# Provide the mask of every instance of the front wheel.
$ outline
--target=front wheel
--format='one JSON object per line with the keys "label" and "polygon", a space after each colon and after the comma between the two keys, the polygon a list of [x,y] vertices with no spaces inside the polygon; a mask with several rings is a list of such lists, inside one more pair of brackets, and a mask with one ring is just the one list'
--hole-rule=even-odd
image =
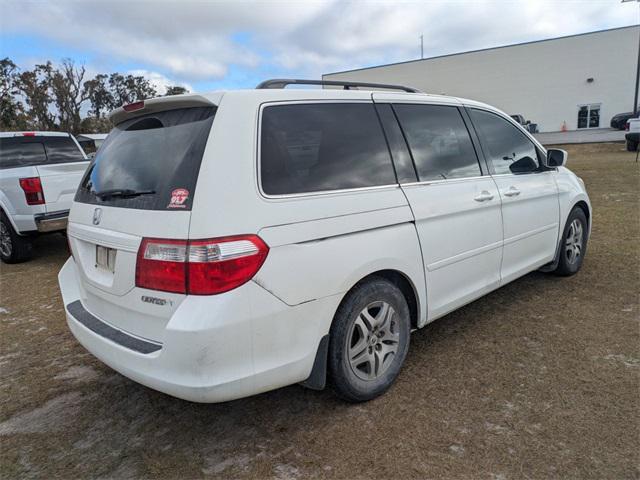
{"label": "front wheel", "polygon": [[581,208],[575,207],[571,212],[567,220],[563,234],[560,247],[560,256],[557,268],[554,273],[564,276],[569,276],[578,272],[582,265],[586,251],[588,236],[588,225],[585,213]]}
{"label": "front wheel", "polygon": [[402,293],[397,286],[382,277],[374,277],[356,286],[343,301],[337,312],[331,328],[328,361],[330,379],[337,394],[348,401],[359,402],[371,400],[385,392],[393,383],[399,374],[408,350],[411,326],[409,309]]}
{"label": "front wheel", "polygon": [[26,237],[17,234],[3,211],[0,215],[0,259],[5,263],[18,263],[26,260],[30,258],[32,250],[32,244],[30,239]]}

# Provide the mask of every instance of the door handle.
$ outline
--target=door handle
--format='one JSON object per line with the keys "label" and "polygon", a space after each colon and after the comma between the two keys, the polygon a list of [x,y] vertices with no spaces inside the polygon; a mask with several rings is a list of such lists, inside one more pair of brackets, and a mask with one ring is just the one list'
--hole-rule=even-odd
{"label": "door handle", "polygon": [[513,197],[517,196],[521,193],[519,189],[518,190],[515,186],[511,186],[505,193],[504,191],[504,195],[508,197]]}
{"label": "door handle", "polygon": [[478,202],[483,202],[492,200],[494,197],[494,195],[490,194],[488,191],[484,190],[478,195],[473,199]]}

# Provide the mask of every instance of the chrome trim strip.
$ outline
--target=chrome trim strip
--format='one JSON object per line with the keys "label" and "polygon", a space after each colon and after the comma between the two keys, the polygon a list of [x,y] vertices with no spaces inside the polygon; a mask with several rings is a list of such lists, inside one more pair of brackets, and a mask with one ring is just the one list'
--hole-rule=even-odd
{"label": "chrome trim strip", "polygon": [[425,185],[438,184],[457,183],[476,180],[485,179],[489,179],[492,177],[489,175],[480,175],[482,176],[464,177],[453,178],[438,180],[430,180],[413,182],[401,183],[400,186],[403,187]]}

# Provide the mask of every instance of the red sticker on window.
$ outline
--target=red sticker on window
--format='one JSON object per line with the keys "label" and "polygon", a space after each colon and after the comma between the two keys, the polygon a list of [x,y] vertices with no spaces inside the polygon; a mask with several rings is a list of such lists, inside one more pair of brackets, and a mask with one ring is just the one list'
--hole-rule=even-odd
{"label": "red sticker on window", "polygon": [[186,208],[185,204],[187,199],[189,195],[189,191],[183,188],[174,189],[171,193],[171,197],[170,202],[166,208]]}

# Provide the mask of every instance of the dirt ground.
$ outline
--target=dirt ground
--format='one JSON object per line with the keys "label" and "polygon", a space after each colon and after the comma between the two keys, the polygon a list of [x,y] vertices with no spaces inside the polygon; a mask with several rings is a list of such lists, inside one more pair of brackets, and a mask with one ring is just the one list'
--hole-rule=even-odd
{"label": "dirt ground", "polygon": [[92,357],[73,338],[65,324],[56,275],[67,256],[65,239],[58,235],[39,239],[36,258],[27,264],[0,266],[0,478],[306,478],[485,478],[489,479],[598,478],[640,478],[640,277],[640,168],[621,143],[570,147],[569,166],[585,180],[595,209],[593,232],[583,270],[571,279],[533,273],[414,333],[405,368],[395,386],[383,397],[360,406],[342,403],[328,391],[316,392],[294,386],[242,400],[216,405],[193,404],[158,393],[122,377]]}

